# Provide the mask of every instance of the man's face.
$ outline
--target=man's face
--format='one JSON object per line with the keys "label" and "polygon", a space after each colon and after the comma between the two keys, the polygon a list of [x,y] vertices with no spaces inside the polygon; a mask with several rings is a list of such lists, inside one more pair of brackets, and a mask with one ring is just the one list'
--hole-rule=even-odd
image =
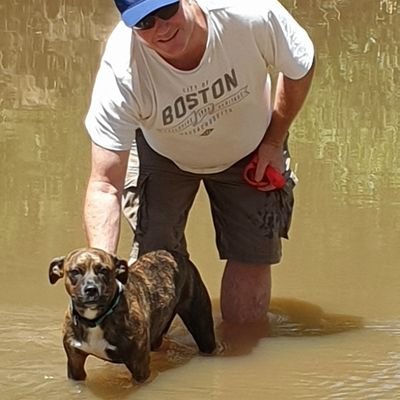
{"label": "man's face", "polygon": [[162,57],[168,61],[180,60],[183,57],[187,57],[187,50],[189,43],[195,24],[195,16],[191,5],[185,0],[180,0],[178,11],[170,19],[166,20],[157,17],[155,20],[155,24],[153,28],[140,30],[134,29],[135,34],[149,47],[158,53]]}

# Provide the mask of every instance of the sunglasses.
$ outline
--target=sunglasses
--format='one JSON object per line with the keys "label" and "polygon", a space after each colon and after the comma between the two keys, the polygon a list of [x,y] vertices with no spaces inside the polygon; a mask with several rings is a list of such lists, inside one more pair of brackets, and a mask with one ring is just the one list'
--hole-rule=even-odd
{"label": "sunglasses", "polygon": [[156,18],[164,20],[168,20],[174,16],[178,12],[179,6],[179,1],[170,5],[164,6],[149,14],[142,19],[136,24],[132,27],[137,30],[145,30],[150,29],[154,27],[156,22]]}

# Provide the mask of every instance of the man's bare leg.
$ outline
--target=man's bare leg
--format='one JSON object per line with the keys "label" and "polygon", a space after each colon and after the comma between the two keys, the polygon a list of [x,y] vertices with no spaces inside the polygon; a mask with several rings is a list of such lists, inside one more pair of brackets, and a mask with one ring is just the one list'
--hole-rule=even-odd
{"label": "man's bare leg", "polygon": [[222,317],[224,321],[238,324],[260,322],[266,320],[271,296],[271,269],[269,264],[249,264],[228,260],[225,267],[221,285],[221,297],[220,297]]}

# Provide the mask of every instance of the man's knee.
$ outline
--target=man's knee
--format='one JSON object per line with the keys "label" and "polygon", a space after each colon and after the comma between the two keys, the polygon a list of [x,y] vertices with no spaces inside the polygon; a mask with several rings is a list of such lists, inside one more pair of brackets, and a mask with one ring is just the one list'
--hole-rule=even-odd
{"label": "man's knee", "polygon": [[237,323],[256,322],[261,321],[266,319],[271,295],[271,270],[270,265],[266,264],[257,265],[232,261],[228,261],[224,273],[221,286],[221,310],[223,319],[227,321]]}

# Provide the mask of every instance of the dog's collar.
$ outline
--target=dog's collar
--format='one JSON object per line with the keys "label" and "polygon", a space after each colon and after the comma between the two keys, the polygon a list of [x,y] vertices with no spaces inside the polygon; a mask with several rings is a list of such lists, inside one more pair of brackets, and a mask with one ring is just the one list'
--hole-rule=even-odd
{"label": "dog's collar", "polygon": [[117,281],[118,289],[108,309],[102,314],[94,319],[90,319],[86,318],[79,314],[71,300],[71,312],[74,325],[77,325],[78,321],[79,321],[92,328],[99,326],[108,316],[112,314],[116,307],[119,303],[124,288],[121,282]]}

